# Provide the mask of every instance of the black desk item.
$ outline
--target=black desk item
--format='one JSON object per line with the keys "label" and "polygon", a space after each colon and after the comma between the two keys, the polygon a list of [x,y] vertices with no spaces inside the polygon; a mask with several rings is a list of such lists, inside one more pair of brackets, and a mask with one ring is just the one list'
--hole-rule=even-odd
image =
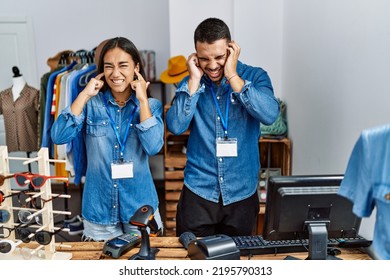
{"label": "black desk item", "polygon": [[188,245],[188,256],[193,260],[240,260],[240,252],[232,238],[226,235],[220,234],[217,235],[206,237],[200,239],[192,240]]}
{"label": "black desk item", "polygon": [[157,223],[154,218],[154,209],[149,205],[144,205],[136,211],[136,212],[130,219],[129,223],[137,226],[141,233],[141,247],[138,253],[130,257],[129,260],[154,260],[155,256],[159,249],[155,248],[151,248],[150,245],[149,235],[147,231],[147,227],[151,228],[150,229],[151,235],[156,235],[161,231],[158,227]]}
{"label": "black desk item", "polygon": [[[309,239],[291,240],[278,240],[274,241],[270,240],[266,240],[260,235],[254,235],[252,236],[234,236],[232,237],[237,246],[240,251],[240,255],[250,255],[273,254],[284,253],[303,252],[307,252],[309,245]],[[328,246],[337,246],[338,244],[337,239],[328,239]]]}
{"label": "black desk item", "polygon": [[190,242],[197,239],[195,235],[191,232],[185,232],[181,234],[179,238],[179,241],[187,251],[188,247],[188,246]]}
{"label": "black desk item", "polygon": [[103,249],[103,253],[114,258],[118,258],[125,253],[131,249],[135,247],[141,242],[141,238],[139,235],[132,233],[126,233],[119,236],[109,240],[105,242]]}

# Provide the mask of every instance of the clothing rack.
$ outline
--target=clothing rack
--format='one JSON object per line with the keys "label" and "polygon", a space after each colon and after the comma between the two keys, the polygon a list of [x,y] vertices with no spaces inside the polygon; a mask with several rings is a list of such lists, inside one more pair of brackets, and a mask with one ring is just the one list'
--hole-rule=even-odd
{"label": "clothing rack", "polygon": [[95,52],[96,48],[93,48],[95,49],[89,51],[87,50],[82,49],[75,52],[71,52],[63,53],[61,56],[59,63],[61,65],[68,65],[75,61],[79,63],[95,63]]}

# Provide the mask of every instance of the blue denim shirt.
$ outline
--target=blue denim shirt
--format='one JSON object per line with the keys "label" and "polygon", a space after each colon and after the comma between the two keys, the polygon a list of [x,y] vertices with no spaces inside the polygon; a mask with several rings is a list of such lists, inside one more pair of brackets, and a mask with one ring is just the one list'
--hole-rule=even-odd
{"label": "blue denim shirt", "polygon": [[111,163],[120,159],[120,147],[111,124],[103,101],[103,92],[90,99],[79,116],[72,114],[69,107],[63,110],[53,125],[51,132],[54,143],[59,144],[67,143],[85,130],[85,136],[87,163],[87,167],[82,204],[82,214],[85,219],[91,222],[104,225],[114,225],[119,222],[128,223],[130,218],[140,206],[147,204],[151,205],[154,209],[158,209],[158,198],[149,166],[148,157],[159,152],[163,145],[163,136],[162,105],[160,101],[149,97],[150,108],[153,116],[140,124],[139,102],[133,93],[127,105],[121,108],[116,104],[110,91],[106,91],[104,95],[107,100],[109,111],[114,120],[123,141],[123,137],[131,114],[135,105],[138,106],[134,116],[124,150],[124,161],[133,161],[133,178],[117,179],[112,179],[111,172]]}
{"label": "blue denim shirt", "polygon": [[353,210],[356,215],[360,217],[369,217],[376,206],[376,218],[372,248],[375,254],[382,259],[390,259],[390,125],[385,125],[363,131],[356,143],[351,154],[345,174],[339,190],[339,194],[349,199],[353,202]]}
{"label": "blue denim shirt", "polygon": [[273,93],[273,88],[268,74],[262,69],[249,66],[238,61],[237,73],[246,82],[241,92],[232,92],[229,103],[228,130],[228,138],[237,138],[238,157],[216,157],[216,140],[224,137],[224,130],[210,88],[212,86],[217,97],[217,100],[224,118],[227,98],[232,89],[227,79],[223,78],[219,86],[211,82],[205,75],[201,80],[201,85],[196,93],[190,96],[188,88],[188,76],[181,82],[176,91],[176,96],[173,104],[166,114],[166,123],[169,130],[175,134],[181,134],[189,128],[190,132],[187,147],[187,159],[184,183],[191,191],[203,198],[213,202],[218,202],[221,195],[224,206],[248,198],[256,192],[260,165],[258,143],[260,135],[260,122],[269,125],[276,120],[279,110],[279,104]]}

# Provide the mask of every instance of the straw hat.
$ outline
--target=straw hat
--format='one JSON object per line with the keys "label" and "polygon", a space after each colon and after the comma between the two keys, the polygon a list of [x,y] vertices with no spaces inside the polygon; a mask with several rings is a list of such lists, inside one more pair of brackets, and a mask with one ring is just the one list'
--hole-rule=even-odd
{"label": "straw hat", "polygon": [[160,80],[164,83],[169,84],[174,84],[179,83],[182,79],[188,75],[189,75],[186,64],[186,59],[184,56],[180,55],[179,56],[175,56],[170,58],[168,61],[168,69],[162,72],[160,76]]}
{"label": "straw hat", "polygon": [[[69,53],[70,54],[74,52],[71,50],[63,50],[65,51],[58,52],[55,56],[48,58],[47,63],[47,64],[50,68],[50,71],[54,71],[58,66],[60,62],[62,56],[68,57]],[[68,60],[67,63],[70,63]]]}

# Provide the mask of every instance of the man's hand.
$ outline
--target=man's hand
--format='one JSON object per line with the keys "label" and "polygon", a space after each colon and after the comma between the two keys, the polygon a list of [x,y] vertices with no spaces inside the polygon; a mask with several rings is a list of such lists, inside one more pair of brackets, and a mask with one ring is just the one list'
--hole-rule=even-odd
{"label": "man's hand", "polygon": [[196,54],[197,53],[193,53],[188,57],[187,62],[187,66],[189,73],[188,87],[191,94],[195,93],[198,89],[200,84],[201,77],[202,77],[204,73],[202,69],[200,68],[198,58]]}

